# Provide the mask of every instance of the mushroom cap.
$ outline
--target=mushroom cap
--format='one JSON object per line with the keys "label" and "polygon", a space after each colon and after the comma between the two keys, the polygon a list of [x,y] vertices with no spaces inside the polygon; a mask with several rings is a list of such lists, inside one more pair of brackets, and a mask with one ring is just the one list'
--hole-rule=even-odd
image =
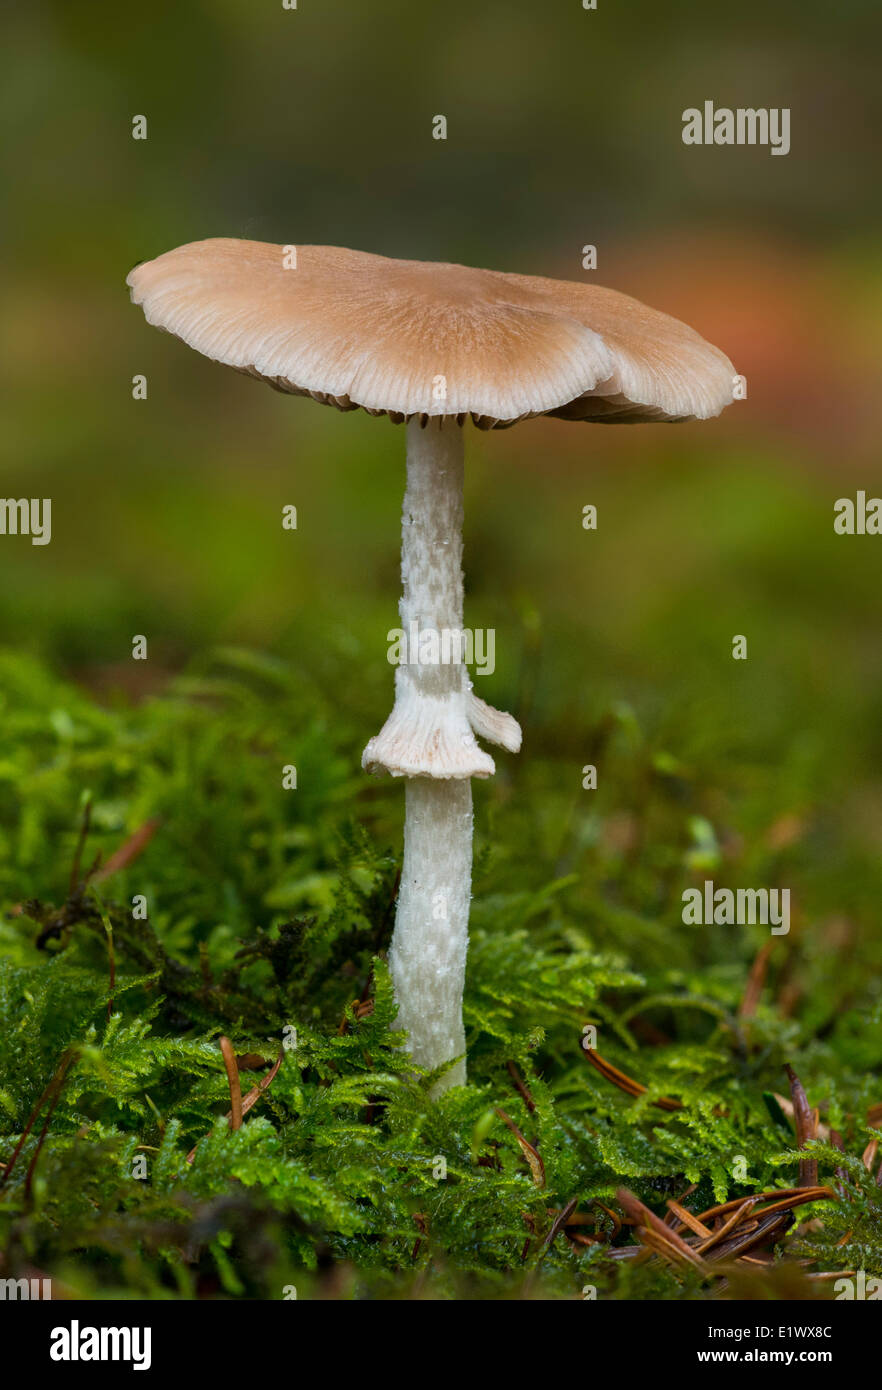
{"label": "mushroom cap", "polygon": [[593,285],[437,263],[401,260],[336,247],[286,246],[234,239],[211,239],[184,245],[136,267],[127,278],[134,303],[142,305],[147,321],[177,336],[205,356],[263,380],[281,391],[305,395],[344,410],[357,408],[401,422],[412,417],[471,416],[480,428],[503,427],[536,415],[607,422],[672,421],[713,417],[732,401],[735,371],[727,357],[686,325],[623,294]]}

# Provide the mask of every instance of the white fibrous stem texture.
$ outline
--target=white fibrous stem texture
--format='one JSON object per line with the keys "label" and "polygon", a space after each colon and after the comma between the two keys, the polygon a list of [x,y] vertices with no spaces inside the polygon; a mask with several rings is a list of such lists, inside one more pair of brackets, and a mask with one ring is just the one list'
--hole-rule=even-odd
{"label": "white fibrous stem texture", "polygon": [[[410,1052],[419,1064],[432,1069],[464,1053],[462,998],[467,948],[472,856],[471,776],[486,777],[494,772],[494,762],[477,744],[475,732],[515,752],[521,744],[517,721],[476,698],[462,658],[463,587],[462,566],[463,474],[463,429],[450,418],[408,422],[407,431],[407,480],[402,519],[402,584],[400,640],[389,649],[397,652],[394,709],[380,733],[370,741],[363,755],[363,766],[407,778],[403,869],[389,963],[399,1009],[398,1026],[408,1030]],[[464,1058],[444,1075],[439,1090],[465,1081]]]}
{"label": "white fibrous stem texture", "polygon": [[473,818],[470,779],[436,780],[417,778],[407,781],[404,854],[395,926],[389,957],[391,974],[399,1009],[396,1027],[408,1030],[410,1052],[418,1064],[432,1069],[455,1057],[460,1059],[443,1077],[437,1091],[465,1082],[466,1074],[462,1003],[467,951],[471,882]]}
{"label": "white fibrous stem texture", "polygon": [[402,585],[400,638],[393,648],[402,650],[405,659],[396,659],[394,708],[380,733],[368,743],[361,762],[368,770],[384,770],[395,776],[447,779],[491,776],[495,770],[493,759],[478,746],[475,733],[514,752],[521,747],[520,725],[508,714],[495,710],[474,694],[467,667],[458,659],[463,631],[462,526],[463,518],[463,429],[450,418],[435,419],[421,427],[416,418],[407,425],[407,482],[402,515]]}

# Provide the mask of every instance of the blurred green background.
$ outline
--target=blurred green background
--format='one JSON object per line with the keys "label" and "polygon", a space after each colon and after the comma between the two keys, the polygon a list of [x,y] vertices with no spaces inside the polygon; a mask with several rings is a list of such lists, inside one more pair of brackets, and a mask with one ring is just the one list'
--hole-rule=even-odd
{"label": "blurred green background", "polygon": [[[251,646],[283,660],[337,712],[356,756],[391,707],[385,632],[396,623],[404,431],[381,421],[281,396],[209,362],[147,326],[123,284],[133,263],[210,235],[333,245],[583,280],[581,247],[598,246],[597,279],[684,319],[725,350],[748,380],[749,398],[712,423],[617,430],[539,420],[490,436],[468,429],[466,541],[467,624],[497,629],[497,672],[477,689],[524,722],[524,754],[499,757],[497,781],[477,791],[479,825],[486,836],[494,804],[529,822],[542,878],[579,860],[542,829],[548,787],[576,811],[576,849],[633,850],[636,790],[622,781],[598,821],[579,786],[608,710],[629,709],[668,768],[704,787],[700,808],[748,884],[753,854],[796,850],[801,864],[795,913],[807,940],[845,942],[856,988],[876,990],[882,829],[882,651],[879,640],[881,539],[833,535],[834,499],[882,489],[879,461],[880,190],[873,164],[878,126],[878,8],[870,2],[705,5],[694,0],[509,3],[302,0],[297,11],[239,0],[183,0],[136,6],[32,3],[6,18],[6,72],[0,96],[5,153],[1,494],[53,498],[52,545],[0,539],[0,643],[41,658],[105,702],[161,694],[171,676],[217,645]],[[716,105],[790,107],[793,147],[785,159],[758,148],[692,148],[681,144],[681,111],[711,98]],[[401,808],[393,795],[379,829],[396,843]],[[133,634],[149,637],[149,662],[131,661]],[[747,635],[749,661],[732,662],[733,634]],[[598,506],[598,532],[581,529],[582,506]],[[281,508],[298,506],[298,531],[282,531]],[[147,374],[148,400],[132,400],[132,376]],[[131,139],[132,117],[147,116],[148,140]],[[356,814],[369,816],[373,789],[365,779]],[[448,140],[431,138],[436,113],[448,117]]]}

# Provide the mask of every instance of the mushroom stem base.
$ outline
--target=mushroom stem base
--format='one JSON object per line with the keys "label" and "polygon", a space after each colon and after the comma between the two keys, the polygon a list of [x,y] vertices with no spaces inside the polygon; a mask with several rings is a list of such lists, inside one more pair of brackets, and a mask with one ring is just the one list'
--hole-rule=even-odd
{"label": "mushroom stem base", "polygon": [[406,781],[406,811],[403,865],[394,934],[389,955],[391,973],[399,1010],[397,1026],[409,1030],[409,1050],[417,1064],[432,1069],[455,1057],[461,1058],[436,1086],[435,1094],[466,1081],[465,1042],[461,1011],[467,950],[471,879],[473,822],[471,784],[468,779],[440,780],[417,778]]}

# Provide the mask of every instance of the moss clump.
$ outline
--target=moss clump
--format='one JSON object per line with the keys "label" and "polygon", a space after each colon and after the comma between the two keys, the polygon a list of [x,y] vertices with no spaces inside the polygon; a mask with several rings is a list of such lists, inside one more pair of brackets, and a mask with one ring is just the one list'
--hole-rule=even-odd
{"label": "moss clump", "polygon": [[[401,788],[356,778],[355,740],[317,693],[284,667],[242,652],[223,652],[139,707],[107,709],[22,658],[0,657],[4,751],[0,760],[0,1164],[0,1246],[4,1278],[38,1270],[81,1296],[288,1297],[575,1297],[707,1297],[717,1278],[671,1259],[635,1263],[620,1252],[633,1242],[617,1193],[623,1185],[658,1215],[686,1190],[691,1211],[796,1182],[805,1155],[787,1113],[784,1062],[793,1062],[827,1127],[809,1148],[835,1198],[803,1206],[775,1239],[776,1267],[750,1272],[773,1292],[803,1259],[796,1296],[809,1296],[806,1273],[882,1267],[882,1193],[861,1157],[879,1120],[880,1000],[829,968],[820,921],[771,957],[757,1006],[742,1008],[749,971],[765,939],[748,927],[699,937],[679,920],[680,893],[697,875],[724,866],[723,835],[745,831],[735,871],[772,883],[787,852],[789,881],[810,894],[813,854],[773,846],[758,854],[731,804],[644,733],[629,710],[612,710],[583,733],[610,789],[581,809],[550,763],[526,763],[517,795],[501,781],[479,804],[479,852],[466,1000],[470,1084],[429,1103],[431,1076],[416,1074],[403,1053],[384,955],[391,932],[398,862],[391,847]],[[218,1038],[231,1039],[248,1108],[240,1128],[230,1129],[231,1089]],[[582,1044],[592,1024],[602,1058],[645,1088],[632,1095],[588,1063]],[[743,814],[756,821],[763,788],[754,781]],[[296,746],[297,792],[281,786]]]}

